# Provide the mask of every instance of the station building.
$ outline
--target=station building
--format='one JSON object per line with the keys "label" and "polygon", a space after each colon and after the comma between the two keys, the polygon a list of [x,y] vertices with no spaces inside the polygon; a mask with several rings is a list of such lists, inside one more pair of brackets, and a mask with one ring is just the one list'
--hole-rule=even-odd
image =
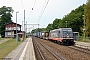
{"label": "station building", "polygon": [[[11,22],[5,25],[5,37],[8,38],[12,38],[10,37],[15,38],[16,36],[16,23],[12,22]],[[17,24],[17,33],[22,34],[23,32],[21,30],[21,25],[19,24]]]}

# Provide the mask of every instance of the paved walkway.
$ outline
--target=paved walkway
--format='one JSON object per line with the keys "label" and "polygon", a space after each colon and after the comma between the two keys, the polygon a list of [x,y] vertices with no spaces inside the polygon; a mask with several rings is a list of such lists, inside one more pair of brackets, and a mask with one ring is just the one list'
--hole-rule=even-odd
{"label": "paved walkway", "polygon": [[0,40],[0,44],[4,43],[5,42],[9,40],[7,39],[5,40]]}
{"label": "paved walkway", "polygon": [[16,48],[9,54],[5,57],[5,59],[16,60],[36,60],[33,46],[32,39],[33,38],[28,38]]}

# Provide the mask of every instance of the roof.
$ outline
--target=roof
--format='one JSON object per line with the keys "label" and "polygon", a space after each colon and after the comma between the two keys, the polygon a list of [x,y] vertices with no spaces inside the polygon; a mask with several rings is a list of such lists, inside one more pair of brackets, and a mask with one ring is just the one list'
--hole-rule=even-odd
{"label": "roof", "polygon": [[[11,24],[15,24],[17,23],[11,22],[6,24],[5,25],[5,26]],[[18,24],[17,25],[21,26],[22,25]]]}
{"label": "roof", "polygon": [[50,32],[57,31],[65,29],[73,29],[71,28],[58,28],[60,29],[55,29],[50,31]]}

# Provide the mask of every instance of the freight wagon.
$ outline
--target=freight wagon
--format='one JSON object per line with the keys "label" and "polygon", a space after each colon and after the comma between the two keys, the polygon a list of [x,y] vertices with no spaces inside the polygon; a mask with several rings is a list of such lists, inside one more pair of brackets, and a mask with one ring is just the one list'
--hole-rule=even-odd
{"label": "freight wagon", "polygon": [[47,40],[48,40],[49,36],[49,32],[42,32],[41,38]]}

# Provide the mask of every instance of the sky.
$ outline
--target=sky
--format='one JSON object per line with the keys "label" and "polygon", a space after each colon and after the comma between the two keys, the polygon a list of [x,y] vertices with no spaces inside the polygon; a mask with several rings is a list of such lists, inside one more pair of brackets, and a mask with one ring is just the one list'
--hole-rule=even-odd
{"label": "sky", "polygon": [[[23,25],[24,17],[24,9],[25,11],[25,22],[27,22],[27,24],[40,24],[39,27],[41,28],[46,28],[49,23],[53,23],[53,21],[57,18],[62,19],[62,18],[73,10],[80,6],[81,5],[86,3],[88,1],[86,0],[0,0],[0,7],[4,6],[8,7],[12,7],[12,8],[14,11],[12,15],[13,15],[12,20],[12,21],[16,23],[16,12],[20,12],[18,13],[17,14],[17,23],[22,25],[23,26],[22,23]],[[33,29],[38,28],[38,26],[36,25],[27,25],[27,31],[31,31]],[[21,29],[24,30],[23,28]]]}

